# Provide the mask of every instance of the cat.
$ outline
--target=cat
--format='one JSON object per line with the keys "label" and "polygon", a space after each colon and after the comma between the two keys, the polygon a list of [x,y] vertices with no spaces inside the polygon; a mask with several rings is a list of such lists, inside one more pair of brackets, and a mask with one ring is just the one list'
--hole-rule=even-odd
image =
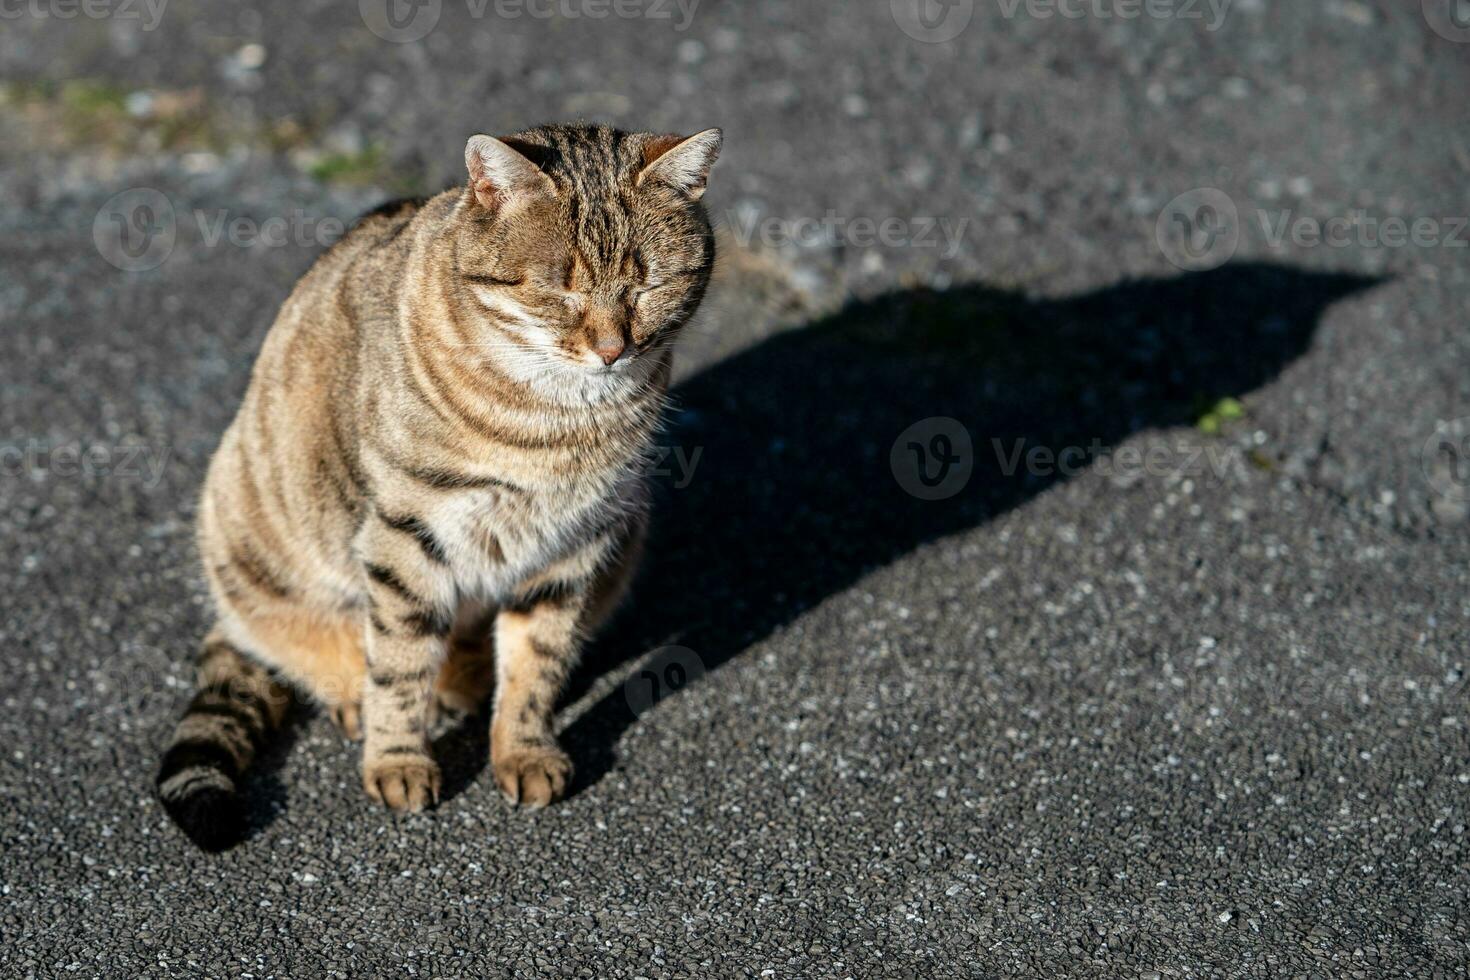
{"label": "cat", "polygon": [[217,616],[199,660],[199,687],[164,756],[156,783],[166,810],[196,843],[217,850],[240,836],[240,777],[284,714],[292,689],[303,691],[328,711],[347,737],[363,739],[362,780],[368,796],[396,811],[418,811],[437,802],[442,780],[427,739],[437,707],[473,712],[494,692],[489,752],[494,781],[512,804],[541,808],[564,795],[574,767],[553,733],[553,708],[586,638],[623,597],[642,548],[650,502],[643,466],[668,393],[672,342],[702,302],[715,257],[710,221],[701,200],[723,143],[718,128],[683,137],[578,125],[538,127],[499,139],[477,134],[466,145],[467,184],[426,200],[395,202],[368,214],[316,261],[286,300],[263,345],[247,392],[208,469],[198,515],[198,545]]}

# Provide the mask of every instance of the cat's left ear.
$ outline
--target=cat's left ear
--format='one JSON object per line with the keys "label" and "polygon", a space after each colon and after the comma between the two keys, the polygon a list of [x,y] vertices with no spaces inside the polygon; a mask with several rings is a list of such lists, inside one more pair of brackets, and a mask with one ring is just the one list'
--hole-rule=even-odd
{"label": "cat's left ear", "polygon": [[723,136],[721,129],[713,128],[689,137],[673,136],[654,136],[646,145],[643,152],[644,166],[637,179],[638,186],[650,179],[662,179],[683,191],[695,200],[699,200],[706,190],[709,173],[717,160],[722,146]]}

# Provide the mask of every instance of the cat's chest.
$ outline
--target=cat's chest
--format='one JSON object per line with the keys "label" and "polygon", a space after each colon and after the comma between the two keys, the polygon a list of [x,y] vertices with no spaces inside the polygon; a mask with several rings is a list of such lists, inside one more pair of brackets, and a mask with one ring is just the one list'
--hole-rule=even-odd
{"label": "cat's chest", "polygon": [[644,497],[640,476],[622,473],[567,486],[467,495],[446,505],[435,521],[453,544],[449,549],[450,564],[462,590],[491,600],[508,598],[520,584],[573,553],[606,526],[608,520],[638,504]]}

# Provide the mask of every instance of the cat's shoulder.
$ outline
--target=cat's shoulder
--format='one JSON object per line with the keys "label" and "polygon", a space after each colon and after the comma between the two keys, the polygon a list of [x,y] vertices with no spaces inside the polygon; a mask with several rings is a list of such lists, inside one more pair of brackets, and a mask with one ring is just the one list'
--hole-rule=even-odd
{"label": "cat's shoulder", "polygon": [[377,244],[397,238],[432,199],[426,196],[396,198],[383,203],[360,215],[350,224],[344,237],[338,244],[365,245]]}
{"label": "cat's shoulder", "polygon": [[351,251],[385,245],[397,241],[420,214],[431,217],[434,213],[450,209],[458,196],[452,188],[439,194],[396,198],[378,205],[354,219],[333,249],[344,246]]}
{"label": "cat's shoulder", "polygon": [[393,199],[380,204],[358,216],[351,225],[353,230],[381,220],[391,224],[409,220],[426,204],[432,199],[428,195],[419,195]]}

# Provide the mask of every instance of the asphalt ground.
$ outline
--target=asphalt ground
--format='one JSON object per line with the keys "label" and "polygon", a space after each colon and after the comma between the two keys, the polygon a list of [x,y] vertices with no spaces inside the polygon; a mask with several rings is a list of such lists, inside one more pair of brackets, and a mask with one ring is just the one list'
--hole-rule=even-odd
{"label": "asphalt ground", "polygon": [[[1467,973],[1470,474],[1470,247],[1470,48],[1436,2],[1255,2],[1053,7],[975,0],[913,20],[905,2],[623,4],[420,3],[390,22],[367,3],[102,5],[100,17],[46,0],[0,9],[0,693],[0,973],[21,976],[754,976],[1457,977]],[[721,277],[686,345],[658,483],[657,534],[631,603],[592,648],[561,716],[579,774],[570,800],[534,816],[511,811],[486,773],[483,718],[440,735],[449,796],[434,812],[398,819],[370,804],[358,784],[356,750],[305,706],[249,783],[248,840],[221,856],[193,851],[153,799],[150,777],[191,682],[190,659],[209,619],[190,535],[197,489],[278,303],[343,223],[385,198],[455,181],[465,136],[573,117],[673,132],[723,126],[727,145],[707,200],[721,231]]]}

